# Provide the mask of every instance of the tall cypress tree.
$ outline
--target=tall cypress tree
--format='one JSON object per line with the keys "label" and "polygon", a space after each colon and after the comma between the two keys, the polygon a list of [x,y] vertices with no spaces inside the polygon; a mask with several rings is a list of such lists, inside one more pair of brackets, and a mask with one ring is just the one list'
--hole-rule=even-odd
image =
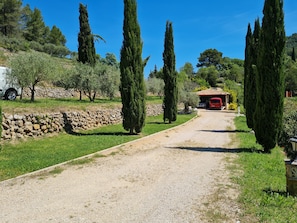
{"label": "tall cypress tree", "polygon": [[255,135],[258,143],[262,145],[264,149],[264,152],[270,152],[271,149],[275,147],[281,129],[283,113],[284,93],[284,52],[286,39],[284,25],[283,0],[265,0],[263,12],[264,16],[263,16],[259,47],[259,52],[258,56],[256,82],[257,93],[256,108],[254,118]]}
{"label": "tall cypress tree", "polygon": [[[78,62],[80,62],[84,64],[88,64],[93,67],[95,67],[96,61],[96,53],[94,43],[94,37],[92,33],[90,28],[88,16],[87,7],[80,3],[79,8],[79,23],[80,31],[78,35]],[[79,100],[82,100],[82,91],[80,91]],[[80,82],[80,79],[77,79],[78,82]]]}
{"label": "tall cypress tree", "polygon": [[94,37],[92,33],[90,28],[88,16],[87,7],[80,3],[79,8],[79,22],[80,30],[78,36],[78,61],[84,63],[84,64],[88,64],[92,66],[95,66],[96,62],[96,55],[94,43]]}
{"label": "tall cypress tree", "polygon": [[[247,109],[249,105],[248,102],[248,97],[250,92],[248,90],[249,82],[249,78],[251,74],[252,70],[252,55],[251,51],[252,45],[252,32],[250,23],[249,22],[246,36],[245,55],[244,66],[244,106],[246,110],[247,121],[248,123],[248,117],[249,117]],[[248,126],[250,127],[249,124]]]}
{"label": "tall cypress tree", "polygon": [[248,127],[254,129],[254,114],[256,107],[256,79],[257,67],[256,69],[259,40],[261,28],[259,19],[255,20],[254,30],[253,34],[251,31],[250,24],[249,25],[247,34],[246,39],[245,64],[244,65],[245,72],[244,91],[244,104],[246,112],[246,118]]}
{"label": "tall cypress tree", "polygon": [[130,134],[134,134],[134,130],[136,133],[140,133],[145,124],[146,110],[145,100],[144,69],[145,63],[142,59],[142,47],[143,45],[140,34],[140,27],[137,20],[137,5],[136,0],[124,0],[124,11],[123,34],[123,42],[121,50],[120,68],[121,74],[121,80],[120,89],[122,101],[122,107],[123,125],[124,129],[130,132]]}
{"label": "tall cypress tree", "polygon": [[163,60],[164,64],[163,71],[163,78],[165,83],[164,92],[164,99],[163,103],[164,107],[164,112],[163,116],[164,122],[168,120],[170,124],[172,121],[176,121],[177,115],[177,102],[178,98],[177,85],[177,73],[175,69],[175,65],[176,63],[175,58],[174,47],[173,30],[172,23],[168,21],[167,20],[166,27],[164,45]]}

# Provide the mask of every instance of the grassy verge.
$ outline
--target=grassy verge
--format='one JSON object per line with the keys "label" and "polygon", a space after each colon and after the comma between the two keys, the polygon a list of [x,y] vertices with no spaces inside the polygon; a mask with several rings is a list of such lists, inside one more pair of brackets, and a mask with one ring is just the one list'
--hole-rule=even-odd
{"label": "grassy verge", "polygon": [[237,117],[235,120],[236,127],[240,141],[240,147],[242,151],[239,155],[238,163],[240,167],[239,174],[234,174],[233,180],[240,185],[241,191],[239,201],[243,210],[241,218],[241,222],[257,222],[282,223],[297,222],[297,216],[294,211],[297,207],[297,199],[287,195],[286,190],[286,181],[284,160],[285,156],[281,148],[278,147],[272,150],[272,154],[265,154],[261,153],[260,147],[256,144],[254,135],[250,132],[245,123],[245,117]]}
{"label": "grassy verge", "polygon": [[195,114],[189,115],[178,115],[177,121],[171,124],[164,124],[162,121],[162,116],[151,117],[147,117],[146,121],[146,125],[140,135],[128,135],[126,131],[124,131],[121,124],[102,127],[91,131],[86,131],[75,134],[69,134],[63,133],[53,137],[34,140],[30,140],[20,143],[13,144],[9,143],[4,144],[2,149],[0,152],[0,181],[18,176],[27,173],[50,166],[70,160],[102,150],[155,133],[181,124],[189,120],[195,116]]}

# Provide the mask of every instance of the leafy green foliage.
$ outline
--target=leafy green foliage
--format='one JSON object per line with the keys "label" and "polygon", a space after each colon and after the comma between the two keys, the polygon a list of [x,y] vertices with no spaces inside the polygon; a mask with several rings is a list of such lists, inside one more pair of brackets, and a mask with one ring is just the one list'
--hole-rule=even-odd
{"label": "leafy green foliage", "polygon": [[194,76],[194,68],[192,64],[188,62],[186,62],[182,68],[181,67],[180,72],[184,72],[188,77],[190,79],[192,79]]}
{"label": "leafy green foliage", "polygon": [[296,98],[286,98],[285,103],[283,121],[282,125],[282,129],[278,143],[280,146],[284,147],[284,149],[286,153],[288,158],[292,159],[296,159],[297,153],[292,151],[292,146],[290,140],[290,138],[297,136],[297,102]]}
{"label": "leafy green foliage", "polygon": [[208,49],[201,53],[199,59],[198,57],[198,62],[197,67],[205,67],[216,66],[214,67],[219,68],[221,66],[222,62],[222,55],[224,54],[215,49]]}
{"label": "leafy green foliage", "polygon": [[31,92],[31,101],[33,102],[35,99],[35,89],[36,85],[43,81],[50,81],[55,78],[54,74],[56,74],[58,69],[57,63],[56,65],[50,56],[46,54],[35,52],[26,53],[20,54],[13,58],[10,62],[10,66],[13,70],[9,73],[9,77],[13,80],[17,80],[19,85],[23,88],[28,87]]}
{"label": "leafy green foliage", "polygon": [[286,40],[286,50],[287,56],[291,57],[292,55],[294,47],[296,50],[297,46],[297,33],[293,33],[292,35],[287,37]]}
{"label": "leafy green foliage", "polygon": [[297,90],[297,63],[294,61],[289,57],[288,56],[285,60],[285,90],[288,91],[293,91],[293,92]]}
{"label": "leafy green foliage", "polygon": [[297,157],[297,152],[295,152],[292,150],[292,146],[290,141],[289,139],[293,137],[297,136],[297,111],[295,110],[292,111],[284,114],[283,121],[283,125],[282,130],[280,135],[279,144],[280,146],[284,146],[285,150],[286,153],[289,158],[294,159]]}
{"label": "leafy green foliage", "polygon": [[91,102],[94,102],[96,97],[100,92],[100,96],[109,97],[109,99],[113,99],[116,95],[118,91],[120,83],[120,75],[119,68],[112,66],[107,65],[101,62],[96,63],[95,67],[90,66],[89,64],[85,64],[77,62],[74,66],[74,69],[70,69],[65,72],[63,76],[59,81],[60,85],[66,88],[73,88],[84,93],[88,97]]}
{"label": "leafy green foliage", "polygon": [[21,14],[20,10],[22,3],[22,1],[18,0],[2,0],[0,4],[0,12],[1,10],[0,17],[0,33],[1,33],[5,36],[9,37],[13,37],[18,34],[18,22]]}
{"label": "leafy green foliage", "polygon": [[241,105],[243,101],[243,90],[241,86],[240,86],[235,82],[230,80],[226,80],[225,83],[224,87],[224,91],[231,93],[230,94],[230,102],[233,103]]}
{"label": "leafy green foliage", "polygon": [[158,71],[157,67],[155,64],[154,70],[150,72],[149,77],[150,78],[156,78],[163,79],[163,69],[161,69]]}
{"label": "leafy green foliage", "polygon": [[27,20],[26,28],[24,32],[24,36],[26,40],[31,41],[35,41],[42,44],[45,42],[44,35],[46,32],[46,27],[40,10],[36,8],[34,10],[30,12],[28,22]]}
{"label": "leafy green foliage", "polygon": [[53,45],[60,46],[64,46],[66,42],[65,36],[63,35],[61,31],[58,27],[54,25],[50,31],[50,32],[47,38],[48,39],[48,43],[55,44]]}
{"label": "leafy green foliage", "polygon": [[100,64],[100,63],[96,65],[96,72],[99,76],[98,81],[100,94],[107,97],[111,100],[115,98],[119,90],[120,82],[120,72],[119,67],[116,66],[112,64],[110,65]]}
{"label": "leafy green foliage", "polygon": [[[33,49],[41,52],[45,52],[50,54],[54,56],[64,57],[70,54],[69,50],[65,47],[66,39],[58,27],[54,25],[51,29],[47,26],[45,24],[40,10],[36,8],[32,11],[29,5],[22,7],[22,1],[16,0],[3,0],[5,1],[0,3],[0,11],[5,13],[1,13],[0,18],[0,45],[5,48],[12,52],[23,51],[28,51],[29,49]],[[48,48],[48,44],[52,45],[52,49]]]}
{"label": "leafy green foliage", "polygon": [[146,82],[146,86],[147,92],[153,94],[153,95],[157,95],[161,97],[164,93],[164,84],[165,86],[163,79],[158,78],[154,77],[150,78],[148,78]]}
{"label": "leafy green foliage", "polygon": [[216,87],[217,85],[217,80],[219,76],[219,73],[215,66],[208,66],[210,67],[206,67],[200,68],[197,74],[197,77],[204,79],[208,82],[211,87]]}

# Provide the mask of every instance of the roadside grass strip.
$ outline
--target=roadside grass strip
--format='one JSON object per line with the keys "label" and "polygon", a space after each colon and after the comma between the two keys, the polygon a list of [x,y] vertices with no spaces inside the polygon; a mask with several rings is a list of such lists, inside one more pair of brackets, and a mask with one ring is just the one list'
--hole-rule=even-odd
{"label": "roadside grass strip", "polygon": [[241,189],[239,199],[242,211],[240,222],[255,222],[284,223],[297,222],[297,216],[295,210],[297,210],[297,198],[287,195],[286,188],[285,165],[284,163],[285,155],[282,148],[278,147],[274,148],[270,154],[263,154],[260,146],[256,142],[255,136],[246,125],[245,116],[240,116],[235,118],[235,123],[238,137],[240,141],[239,149],[240,149],[239,157],[235,165],[239,168],[232,177],[235,183],[239,184]]}

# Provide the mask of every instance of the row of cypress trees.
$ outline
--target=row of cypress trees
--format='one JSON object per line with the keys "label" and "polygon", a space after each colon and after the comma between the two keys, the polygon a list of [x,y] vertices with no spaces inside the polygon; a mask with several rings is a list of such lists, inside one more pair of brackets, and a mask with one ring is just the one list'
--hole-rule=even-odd
{"label": "row of cypress trees", "polygon": [[[124,0],[123,42],[120,54],[120,64],[121,80],[120,89],[122,104],[123,128],[131,134],[140,133],[145,124],[146,112],[146,106],[145,99],[146,95],[144,77],[144,68],[149,58],[149,57],[144,60],[142,58],[142,50],[143,44],[140,33],[140,27],[137,18],[137,5],[136,0]],[[166,119],[170,123],[176,120],[177,112],[177,84],[176,86],[177,73],[175,69],[175,60],[173,34],[172,22],[167,22],[166,27],[163,58],[164,64],[164,80],[165,84],[164,93],[164,123]],[[88,14],[86,6],[80,4],[79,9],[80,14],[79,18],[80,26],[80,31],[78,35],[78,61],[91,66],[95,66],[96,60],[96,56],[94,44],[94,36],[91,31],[88,19]]]}
{"label": "row of cypress trees", "polygon": [[265,0],[263,12],[262,27],[260,25],[259,19],[255,20],[255,25],[253,34],[249,23],[246,38],[245,61],[244,68],[245,68],[244,99],[244,105],[246,109],[247,125],[255,131],[256,140],[264,148],[264,152],[269,152],[274,148],[277,143],[282,126],[282,122],[284,102],[284,65],[285,45],[286,39],[284,25],[283,0]]}

